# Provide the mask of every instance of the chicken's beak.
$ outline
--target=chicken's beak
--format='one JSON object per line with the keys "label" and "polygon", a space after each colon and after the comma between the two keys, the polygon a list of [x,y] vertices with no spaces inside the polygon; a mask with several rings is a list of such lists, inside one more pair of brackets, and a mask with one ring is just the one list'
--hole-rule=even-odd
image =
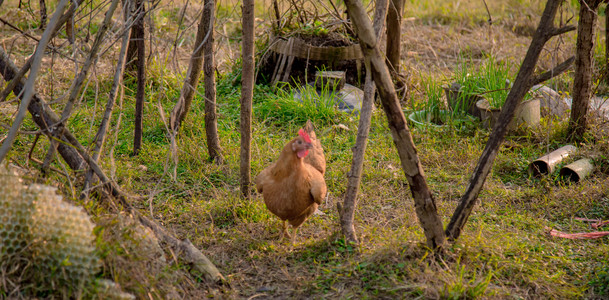
{"label": "chicken's beak", "polygon": [[305,148],[308,149],[312,149],[313,147],[312,143],[306,143],[305,141]]}

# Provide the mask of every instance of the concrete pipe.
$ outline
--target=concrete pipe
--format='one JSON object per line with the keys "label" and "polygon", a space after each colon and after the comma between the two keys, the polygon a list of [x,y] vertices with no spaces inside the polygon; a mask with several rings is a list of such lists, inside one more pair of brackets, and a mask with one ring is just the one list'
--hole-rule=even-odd
{"label": "concrete pipe", "polygon": [[536,177],[543,175],[549,174],[553,172],[556,165],[567,157],[572,154],[576,152],[576,147],[572,145],[566,145],[547,154],[537,159],[529,164],[529,174],[530,174]]}
{"label": "concrete pipe", "polygon": [[570,164],[565,166],[561,169],[559,173],[562,178],[567,179],[573,182],[578,182],[583,179],[587,176],[592,173],[594,167],[591,159],[580,159]]}

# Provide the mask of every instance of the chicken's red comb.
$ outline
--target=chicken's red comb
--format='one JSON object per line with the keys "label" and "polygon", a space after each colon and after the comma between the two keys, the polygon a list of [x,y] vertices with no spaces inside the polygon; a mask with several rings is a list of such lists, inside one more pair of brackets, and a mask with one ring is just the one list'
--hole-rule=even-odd
{"label": "chicken's red comb", "polygon": [[306,141],[304,142],[311,143],[311,141],[310,137],[308,133],[302,129],[301,128],[298,132],[298,134]]}

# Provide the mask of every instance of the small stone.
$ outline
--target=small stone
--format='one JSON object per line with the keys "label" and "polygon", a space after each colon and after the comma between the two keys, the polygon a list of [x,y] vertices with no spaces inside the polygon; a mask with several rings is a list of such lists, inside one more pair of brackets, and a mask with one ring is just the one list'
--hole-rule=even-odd
{"label": "small stone", "polygon": [[334,128],[346,131],[349,131],[350,130],[349,127],[343,124],[339,124],[337,125],[333,125]]}
{"label": "small stone", "polygon": [[257,293],[270,292],[274,290],[274,288],[266,286],[262,286],[256,289],[256,291]]}

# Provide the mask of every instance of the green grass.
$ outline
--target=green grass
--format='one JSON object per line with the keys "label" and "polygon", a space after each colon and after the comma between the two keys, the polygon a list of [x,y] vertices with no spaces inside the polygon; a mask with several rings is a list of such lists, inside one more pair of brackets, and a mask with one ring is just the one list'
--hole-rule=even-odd
{"label": "green grass", "polygon": [[[448,249],[448,255],[442,262],[433,259],[423,245],[424,238],[414,212],[413,204],[382,111],[378,110],[373,116],[356,221],[362,245],[356,248],[346,244],[337,232],[338,215],[333,207],[323,207],[324,216],[314,216],[302,227],[294,251],[283,241],[277,241],[279,220],[266,210],[260,196],[249,202],[240,201],[238,189],[239,181],[238,88],[222,79],[218,84],[220,121],[219,132],[227,164],[220,167],[208,162],[202,124],[204,112],[198,101],[193,105],[179,139],[178,181],[169,180],[163,172],[168,146],[162,137],[162,126],[148,127],[144,146],[139,157],[119,156],[117,175],[123,188],[146,195],[157,182],[161,191],[152,200],[154,215],[165,220],[165,224],[203,249],[237,288],[228,293],[235,296],[252,296],[261,285],[271,288],[268,294],[278,297],[364,297],[486,298],[503,297],[548,298],[578,298],[589,294],[605,295],[606,270],[597,263],[607,256],[606,240],[574,241],[551,239],[543,233],[546,226],[565,231],[586,231],[584,225],[571,219],[575,216],[606,217],[603,202],[595,201],[607,179],[601,176],[594,176],[575,188],[528,177],[526,169],[528,163],[546,151],[536,145],[542,137],[536,135],[507,137],[511,146],[502,150],[462,237]],[[340,115],[332,120],[314,112],[317,104],[289,101],[285,94],[274,94],[269,88],[258,86],[255,93],[252,163],[253,176],[277,158],[279,149],[293,136],[304,119],[313,118],[328,159],[327,183],[334,202],[342,198],[357,126],[357,118]],[[412,128],[413,137],[444,223],[448,222],[489,133],[478,128],[465,132],[446,130],[428,130]],[[146,102],[146,111],[158,119],[156,103]],[[125,123],[130,119],[131,95],[125,103]],[[339,121],[352,131],[343,131],[332,126]],[[124,140],[129,141],[130,128],[124,126]],[[283,100],[275,112],[267,108]],[[139,164],[148,166],[146,173],[135,167]],[[161,102],[168,112],[172,102]],[[591,195],[583,198],[579,196],[584,190]],[[140,204],[148,207],[147,201]]]}
{"label": "green grass", "polygon": [[458,83],[461,87],[461,96],[465,97],[472,94],[481,96],[487,99],[493,108],[501,108],[507,97],[511,85],[513,81],[513,77],[510,73],[510,66],[505,62],[499,62],[490,57],[480,64],[463,60],[450,81]]}
{"label": "green grass", "polygon": [[321,125],[333,124],[337,124],[349,115],[346,113],[342,113],[336,109],[337,105],[337,100],[339,91],[329,83],[318,90],[314,86],[306,85],[304,86],[300,85],[292,86],[286,85],[277,88],[277,95],[271,95],[267,93],[266,97],[255,100],[255,108],[258,112],[261,120],[283,124],[292,123],[298,126],[309,120]]}

